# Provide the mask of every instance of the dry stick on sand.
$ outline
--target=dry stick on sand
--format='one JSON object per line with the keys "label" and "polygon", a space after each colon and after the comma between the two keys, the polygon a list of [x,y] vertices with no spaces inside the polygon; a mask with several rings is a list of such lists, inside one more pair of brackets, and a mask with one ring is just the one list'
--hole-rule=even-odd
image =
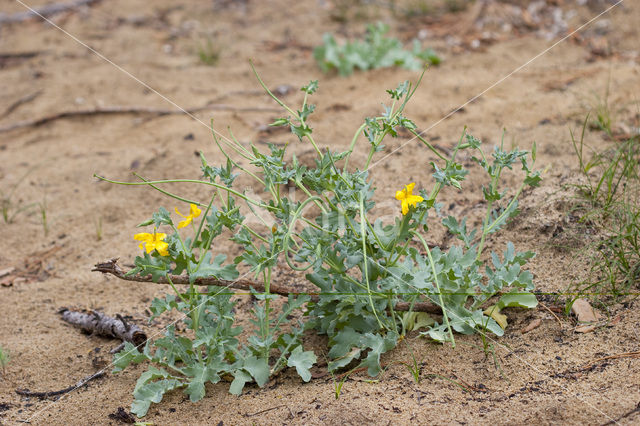
{"label": "dry stick on sand", "polygon": [[[225,280],[221,280],[214,278],[199,278],[195,280],[195,285],[217,286],[248,291],[252,288],[258,292],[264,292],[264,284],[255,281],[244,279],[240,279],[232,281]],[[106,273],[113,275],[122,280],[138,282],[153,282],[150,276],[145,277],[137,275],[128,276],[117,264],[118,257],[105,262],[97,263],[92,271]],[[433,304],[424,302],[416,303],[412,305],[407,302],[398,302],[393,309],[397,311],[404,311],[425,312],[438,315],[442,314],[441,308]],[[290,294],[298,294],[300,292],[292,288],[280,285],[276,283],[271,283],[270,288],[270,293],[286,296]],[[185,275],[171,275],[170,278],[173,284],[189,285],[189,277]],[[158,280],[157,284],[169,284],[169,282],[165,277]],[[313,293],[309,293],[313,299],[317,299],[318,295]]]}
{"label": "dry stick on sand", "polygon": [[137,114],[143,114],[159,116],[174,114],[195,113],[208,110],[220,110],[242,112],[277,112],[281,110],[274,107],[239,107],[223,104],[208,104],[204,106],[187,109],[165,109],[129,106],[121,106],[101,107],[60,112],[39,118],[30,120],[26,120],[0,127],[0,133],[8,132],[14,130],[29,127],[37,127],[59,119],[83,117],[96,115]]}
{"label": "dry stick on sand", "polygon": [[68,3],[56,3],[47,5],[24,12],[21,12],[10,15],[0,13],[0,24],[23,22],[23,21],[36,18],[40,19],[64,12],[84,6],[86,6],[101,0],[78,0]]}
{"label": "dry stick on sand", "polygon": [[1,115],[0,113],[0,118],[3,118],[9,115],[19,107],[24,104],[29,102],[33,100],[40,95],[43,91],[36,91],[36,92],[28,94],[22,97],[14,102],[8,107],[6,109]]}
{"label": "dry stick on sand", "polygon": [[84,378],[79,381],[74,385],[68,387],[61,390],[45,392],[33,392],[27,389],[16,389],[16,393],[23,396],[36,397],[44,399],[49,397],[61,395],[75,390],[86,385],[86,384],[95,379],[103,376],[106,374],[104,370],[102,370]]}
{"label": "dry stick on sand", "polygon": [[117,338],[125,342],[130,342],[137,347],[143,345],[147,340],[147,334],[136,325],[127,323],[125,319],[118,314],[115,319],[97,311],[73,311],[63,307],[59,312],[63,320],[79,328],[88,333],[104,336]]}
{"label": "dry stick on sand", "polygon": [[580,368],[579,371],[585,371],[590,369],[594,367],[597,363],[608,360],[612,359],[629,358],[640,358],[640,351],[632,351],[634,352],[629,352],[617,354],[612,355],[603,357],[596,359]]}

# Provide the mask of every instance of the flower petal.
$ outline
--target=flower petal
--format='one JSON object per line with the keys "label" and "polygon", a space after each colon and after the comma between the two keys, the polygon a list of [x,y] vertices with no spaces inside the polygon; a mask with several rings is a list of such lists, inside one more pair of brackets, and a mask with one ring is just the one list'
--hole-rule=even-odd
{"label": "flower petal", "polygon": [[184,218],[186,218],[188,217],[180,213],[177,207],[175,207],[175,212],[180,216]]}
{"label": "flower petal", "polygon": [[196,218],[197,217],[201,214],[201,211],[196,204],[190,204],[190,216],[192,216],[192,218]]}
{"label": "flower petal", "polygon": [[139,233],[134,235],[134,239],[136,240],[145,242],[154,240],[153,239],[153,235],[148,233]]}
{"label": "flower petal", "polygon": [[160,241],[156,243],[155,248],[161,256],[168,256],[168,243],[167,243],[163,241]]}

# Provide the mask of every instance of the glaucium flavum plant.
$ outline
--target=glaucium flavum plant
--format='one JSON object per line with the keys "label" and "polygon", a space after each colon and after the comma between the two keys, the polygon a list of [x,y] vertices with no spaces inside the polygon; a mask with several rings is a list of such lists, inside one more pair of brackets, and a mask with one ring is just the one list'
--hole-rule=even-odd
{"label": "glaucium flavum plant", "polygon": [[[176,225],[168,210],[161,208],[141,225],[153,232],[136,234],[142,253],[124,279],[167,283],[173,292],[151,302],[151,320],[173,309],[182,314],[182,324],[189,332],[178,332],[174,324],[167,327],[163,336],[138,349],[129,343],[114,358],[116,373],[132,363],[150,362],[135,386],[132,412],[143,417],[152,403],[159,403],[165,393],[180,388],[195,402],[204,397],[206,383],[230,380],[230,393],[240,394],[247,382],[263,386],[274,375],[291,366],[305,382],[311,379],[310,369],[317,361],[317,354],[304,344],[303,332],[308,329],[328,336],[328,370],[365,367],[372,377],[381,373],[380,356],[396,346],[408,332],[419,329],[428,338],[455,345],[454,333],[502,336],[507,318],[499,312],[505,307],[535,307],[531,272],[521,269],[535,253],[517,252],[510,242],[502,256],[491,252],[491,262],[485,264],[482,255],[489,235],[499,230],[517,211],[517,199],[525,187],[539,185],[539,173],[531,169],[537,151],[506,150],[498,145],[488,157],[482,149],[480,140],[463,131],[448,159],[421,137],[414,122],[402,115],[416,89],[407,81],[388,91],[392,101],[379,116],[368,118],[357,130],[345,152],[319,148],[308,121],[315,108],[307,99],[319,88],[316,80],[301,88],[305,97],[299,110],[292,109],[273,94],[256,74],[263,88],[287,113],[271,126],[288,126],[299,142],[311,144],[316,154],[314,167],[305,166],[294,156],[285,162],[286,147],[269,145],[267,153],[234,139],[213,138],[227,160],[223,166],[213,166],[201,155],[203,180],[176,179],[135,182],[110,182],[132,185],[148,185],[191,207],[187,216],[175,211],[182,220]],[[432,182],[406,182],[395,193],[397,212],[389,221],[376,216],[375,185],[367,170],[386,136],[396,137],[402,127],[434,154]],[[460,151],[471,151],[475,163],[486,172],[487,184],[482,188],[487,210],[479,229],[468,229],[465,218],[445,217],[441,222],[461,243],[446,250],[428,246],[426,236],[439,211],[438,195],[445,185],[461,189],[468,171],[455,159]],[[171,181],[209,185],[211,197],[207,202],[189,200],[158,187]],[[307,278],[309,293],[301,293],[273,280],[274,270],[283,264]],[[255,298],[250,324],[237,325],[233,289],[248,289]],[[254,197],[234,185],[238,174],[248,174],[264,191],[265,199]],[[499,185],[504,171],[519,163],[523,177],[520,186],[511,191]],[[239,244],[242,253],[233,260],[213,248]],[[357,149],[367,151],[367,161],[359,168],[351,166],[350,158]],[[245,214],[272,218],[256,226]],[[213,245],[219,236],[230,241]],[[286,297],[285,303],[275,304],[274,299]],[[295,192],[286,192],[287,185],[297,188]],[[382,195],[392,200],[395,194]]]}

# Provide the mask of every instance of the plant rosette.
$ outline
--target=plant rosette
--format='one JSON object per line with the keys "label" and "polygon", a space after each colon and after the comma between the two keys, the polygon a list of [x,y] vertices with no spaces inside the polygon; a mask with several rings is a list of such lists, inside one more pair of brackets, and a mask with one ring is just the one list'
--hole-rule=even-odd
{"label": "plant rosette", "polygon": [[[416,124],[402,114],[416,88],[407,81],[390,91],[391,103],[380,116],[368,118],[357,130],[346,151],[336,152],[318,147],[307,120],[316,108],[306,101],[319,88],[316,80],[301,88],[305,95],[300,109],[293,110],[273,94],[256,74],[261,86],[288,114],[276,120],[272,126],[287,126],[299,141],[309,143],[316,153],[315,166],[301,165],[295,156],[285,162],[286,147],[271,145],[265,153],[252,144],[248,148],[234,139],[213,138],[227,160],[223,166],[211,166],[201,154],[203,179],[148,181],[122,184],[148,185],[179,201],[191,203],[188,216],[176,211],[182,220],[176,226],[167,209],[161,208],[140,226],[154,226],[153,233],[136,234],[143,252],[127,275],[167,282],[174,292],[151,302],[152,319],[173,309],[185,315],[183,322],[189,333],[177,333],[174,325],[167,328],[164,336],[138,349],[129,343],[115,357],[116,372],[130,364],[150,361],[149,369],[141,375],[134,390],[133,413],[143,417],[152,403],[159,403],[165,393],[180,388],[195,402],[205,396],[205,383],[229,379],[231,393],[239,394],[248,382],[261,386],[286,367],[294,368],[303,381],[311,380],[310,368],[318,361],[315,353],[304,348],[303,332],[308,329],[328,336],[329,372],[348,367],[365,367],[372,377],[381,373],[380,356],[397,346],[407,332],[417,330],[435,341],[455,343],[454,333],[502,336],[506,323],[501,310],[510,307],[535,307],[532,274],[522,268],[535,253],[517,252],[510,242],[501,256],[491,252],[489,264],[481,260],[488,238],[517,214],[517,199],[525,187],[539,185],[539,172],[531,170],[537,151],[506,150],[498,145],[488,157],[481,148],[481,141],[464,131],[447,158],[418,133]],[[435,156],[430,192],[419,182],[408,182],[387,197],[397,203],[397,214],[387,221],[376,213],[375,186],[367,170],[386,137],[396,137],[400,128],[406,129]],[[436,202],[443,186],[461,189],[468,171],[456,159],[460,151],[469,151],[475,163],[487,174],[487,184],[482,188],[487,209],[480,227],[469,230],[465,218],[444,217],[442,223],[461,243],[446,250],[426,244],[430,221],[437,219],[440,204]],[[196,290],[197,279],[214,278],[232,283],[240,277],[240,270],[251,272],[262,288],[250,290],[255,298],[248,337],[241,342],[237,337],[245,330],[236,323],[231,287],[210,286],[205,292]],[[315,289],[314,297],[292,293],[278,310],[271,302],[279,296],[270,291],[273,273],[279,262],[302,274]],[[209,185],[212,197],[205,203],[188,200],[158,187],[171,181]],[[213,255],[214,239],[230,236],[230,242],[241,247],[241,255],[229,260],[224,253]],[[249,175],[264,191],[264,200],[234,187],[237,174]],[[519,187],[511,191],[501,186],[501,175],[519,163],[523,177]],[[351,154],[364,148],[367,161],[358,168],[350,167]],[[413,308],[428,302],[440,308],[441,316],[419,312]],[[186,274],[191,285],[180,291],[171,278]],[[251,166],[242,166],[235,158],[245,159]]]}

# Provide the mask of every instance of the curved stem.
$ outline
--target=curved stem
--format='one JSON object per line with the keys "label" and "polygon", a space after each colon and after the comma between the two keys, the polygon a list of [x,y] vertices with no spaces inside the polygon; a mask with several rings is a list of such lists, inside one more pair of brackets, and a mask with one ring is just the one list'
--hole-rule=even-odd
{"label": "curved stem", "polygon": [[[122,185],[136,186],[145,185],[149,185],[149,186],[166,183],[197,183],[215,187],[223,190],[257,206],[270,210],[275,208],[265,204],[254,200],[247,197],[243,194],[237,191],[225,186],[211,182],[193,179],[169,179],[152,181],[136,182],[127,182],[111,180],[101,176],[94,174],[94,177],[107,182]],[[182,201],[188,201],[187,199]],[[203,204],[197,203],[199,205]]]}
{"label": "curved stem", "polygon": [[360,135],[366,126],[366,123],[363,123],[358,129],[355,133],[350,144],[348,152],[345,158],[344,168],[342,169],[347,170],[348,163],[351,155],[353,151],[357,140]]}
{"label": "curved stem", "polygon": [[[197,201],[187,199],[160,188],[155,185],[145,178],[133,171],[133,175],[145,182],[154,189],[170,197],[190,204],[194,204],[198,206],[203,206],[203,204]],[[94,176],[102,180],[108,181],[108,180],[94,174]]]}
{"label": "curved stem", "polygon": [[361,231],[362,244],[363,264],[363,274],[365,279],[367,290],[368,295],[371,308],[381,329],[386,328],[382,323],[378,316],[377,311],[374,304],[370,287],[368,267],[368,260],[366,250],[366,235],[365,220],[364,203],[363,198],[361,193],[360,200]]}
{"label": "curved stem", "polygon": [[428,245],[422,236],[418,233],[413,230],[411,232],[421,241],[427,253],[434,279],[434,282],[437,288],[440,305],[445,323],[448,329],[451,342],[453,347],[455,348],[455,342],[451,326],[448,317],[438,280],[434,262]]}

